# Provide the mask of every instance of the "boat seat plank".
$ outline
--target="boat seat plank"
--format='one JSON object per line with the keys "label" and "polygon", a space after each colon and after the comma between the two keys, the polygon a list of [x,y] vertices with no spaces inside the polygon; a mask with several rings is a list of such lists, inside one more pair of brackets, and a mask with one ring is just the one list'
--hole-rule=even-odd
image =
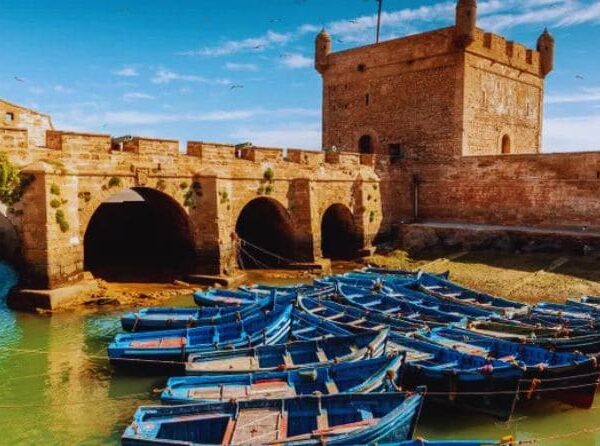
{"label": "boat seat plank", "polygon": [[279,439],[280,419],[280,410],[259,408],[240,411],[237,421],[232,439],[230,444],[251,443],[251,444],[258,443],[271,442]]}
{"label": "boat seat plank", "polygon": [[333,380],[328,380],[326,383],[326,387],[329,395],[330,394],[331,395],[339,393],[339,390],[336,384]]}
{"label": "boat seat plank", "polygon": [[188,365],[189,369],[194,372],[209,371],[243,370],[257,370],[259,365],[257,360],[252,357],[241,357],[237,358],[221,359],[217,361],[210,361],[196,362]]}
{"label": "boat seat plank", "polygon": [[316,355],[319,361],[322,362],[328,362],[329,360],[329,359],[325,353],[322,349],[323,348],[318,348],[316,351]]}

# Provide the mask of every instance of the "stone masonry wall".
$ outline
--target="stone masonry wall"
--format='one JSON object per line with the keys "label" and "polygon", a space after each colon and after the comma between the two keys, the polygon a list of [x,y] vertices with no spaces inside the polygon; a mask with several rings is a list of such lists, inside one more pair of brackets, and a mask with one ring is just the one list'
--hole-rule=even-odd
{"label": "stone masonry wall", "polygon": [[[419,166],[418,170],[421,181],[419,188],[419,214],[422,220],[448,221],[504,225],[519,225],[557,227],[600,227],[600,153],[585,153],[466,157],[452,164]],[[399,177],[406,176],[404,172],[398,172]]]}
{"label": "stone masonry wall", "polygon": [[462,57],[452,46],[453,32],[451,28],[331,54],[328,66],[323,75],[323,143],[326,148],[334,146],[347,151],[358,151],[359,140],[364,134],[372,137],[374,153],[388,154],[390,144],[400,144],[405,155],[413,159],[435,159],[442,160],[455,155],[461,144],[460,124],[462,117]]}
{"label": "stone masonry wall", "polygon": [[510,153],[537,153],[540,149],[544,82],[539,73],[539,53],[504,39],[498,36],[478,30],[475,41],[467,50],[465,61],[465,113],[464,118],[465,137],[463,148],[463,155],[486,155],[501,154],[503,136],[507,134],[510,139]]}

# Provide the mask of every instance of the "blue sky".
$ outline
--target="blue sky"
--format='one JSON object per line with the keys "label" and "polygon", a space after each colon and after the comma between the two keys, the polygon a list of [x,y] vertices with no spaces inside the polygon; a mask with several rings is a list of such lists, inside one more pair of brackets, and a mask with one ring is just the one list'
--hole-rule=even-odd
{"label": "blue sky", "polygon": [[[333,34],[335,50],[373,42],[376,0],[134,0],[0,0],[0,97],[50,113],[57,128],[108,133],[115,135],[131,134],[191,140],[234,142],[251,141],[257,144],[288,147],[320,148],[321,81],[312,66],[314,36],[323,25]],[[480,26],[531,46],[546,25],[557,39],[556,69],[547,79],[544,151],[600,149],[600,0],[480,0]],[[434,0],[384,0],[383,39],[388,39],[448,25],[454,20],[454,1]]]}

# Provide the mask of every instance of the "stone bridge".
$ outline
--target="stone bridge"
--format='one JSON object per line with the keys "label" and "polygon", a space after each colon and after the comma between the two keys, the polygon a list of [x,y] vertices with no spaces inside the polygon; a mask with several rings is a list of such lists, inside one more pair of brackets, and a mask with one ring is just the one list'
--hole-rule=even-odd
{"label": "stone bridge", "polygon": [[292,263],[317,263],[325,257],[346,258],[368,252],[373,240],[383,229],[381,178],[376,172],[376,156],[347,153],[333,153],[189,142],[183,154],[178,141],[135,137],[116,138],[106,135],[47,130],[44,145],[33,145],[26,129],[2,128],[0,132],[0,148],[7,158],[5,165],[18,166],[27,181],[19,198],[2,206],[4,256],[19,260],[25,286],[36,289],[54,289],[80,282],[87,270],[100,277],[117,278],[123,273],[139,277],[171,273],[175,276],[206,275],[232,277],[242,268],[288,265]]}

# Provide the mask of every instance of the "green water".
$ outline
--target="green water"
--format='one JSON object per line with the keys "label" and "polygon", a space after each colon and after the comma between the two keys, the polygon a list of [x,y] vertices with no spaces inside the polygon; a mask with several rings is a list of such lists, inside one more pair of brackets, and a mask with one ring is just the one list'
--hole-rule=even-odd
{"label": "green water", "polygon": [[[138,405],[157,403],[157,395],[152,391],[164,385],[165,377],[145,378],[127,376],[111,369],[106,359],[106,345],[118,330],[120,312],[66,313],[44,316],[11,312],[0,302],[0,444],[87,445],[117,444],[120,436]],[[520,409],[513,422],[507,424],[494,421],[489,417],[458,413],[453,410],[426,410],[421,421],[418,434],[430,438],[474,438],[497,439],[508,434],[520,439],[536,438],[585,429],[600,427],[600,398],[597,409],[584,411],[553,403],[540,402],[527,409]],[[560,445],[600,446],[600,432],[556,441],[546,441],[537,444]],[[191,296],[182,296],[167,304],[192,306]],[[0,283],[7,283],[11,272],[0,264]]]}

